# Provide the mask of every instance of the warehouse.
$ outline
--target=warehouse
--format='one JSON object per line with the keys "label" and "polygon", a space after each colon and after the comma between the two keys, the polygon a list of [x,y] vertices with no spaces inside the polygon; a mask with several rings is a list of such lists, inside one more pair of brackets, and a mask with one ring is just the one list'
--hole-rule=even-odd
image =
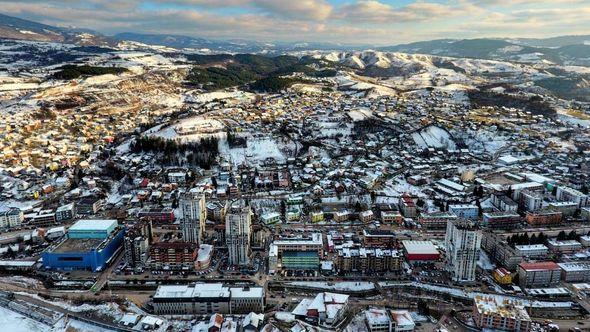
{"label": "warehouse", "polygon": [[438,250],[434,244],[430,241],[420,241],[406,240],[402,242],[408,261],[414,262],[433,261],[439,260],[440,254]]}
{"label": "warehouse", "polygon": [[49,248],[42,253],[43,265],[46,269],[71,270],[82,270],[101,271],[109,262],[116,252],[121,246],[124,234],[124,230],[118,226],[116,220],[80,220],[69,229],[64,240]]}

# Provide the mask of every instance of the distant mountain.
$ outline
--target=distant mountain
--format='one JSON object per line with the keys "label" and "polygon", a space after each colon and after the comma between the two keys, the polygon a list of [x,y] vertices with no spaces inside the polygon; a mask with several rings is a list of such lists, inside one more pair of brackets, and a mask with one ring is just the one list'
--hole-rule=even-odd
{"label": "distant mountain", "polygon": [[205,49],[213,51],[258,52],[263,46],[263,44],[246,41],[235,41],[237,42],[213,40],[204,38],[198,38],[180,35],[162,34],[145,34],[127,32],[116,34],[113,38],[120,41],[132,41],[150,45],[159,45],[179,49],[187,49],[187,48],[200,50]]}
{"label": "distant mountain", "polygon": [[118,40],[123,41],[132,41],[150,45],[159,45],[179,49],[194,49],[201,50],[206,49],[215,52],[250,53],[276,53],[309,50],[353,50],[372,47],[370,45],[362,46],[357,46],[334,43],[309,43],[305,42],[287,43],[283,42],[269,43],[238,39],[225,41],[219,40],[192,37],[181,35],[159,34],[145,34],[126,32],[117,34],[113,37]]}
{"label": "distant mountain", "polygon": [[106,46],[114,44],[112,39],[90,30],[84,29],[62,28],[43,24],[6,15],[0,14],[0,38],[48,42],[54,42],[75,44],[83,46]]}
{"label": "distant mountain", "polygon": [[590,35],[575,35],[571,36],[561,36],[542,39],[526,38],[519,38],[514,40],[515,43],[531,46],[538,47],[561,47],[570,45],[583,44],[590,45]]}
{"label": "distant mountain", "polygon": [[[579,42],[588,38],[583,36],[572,36],[544,39],[505,39],[465,39],[459,40],[445,39],[411,43],[380,48],[379,50],[394,52],[428,54],[452,57],[459,57],[526,62],[552,62],[557,64],[590,65],[590,43],[567,44],[571,42]],[[531,45],[549,45],[555,45],[568,44],[560,46],[552,47],[531,46]]]}

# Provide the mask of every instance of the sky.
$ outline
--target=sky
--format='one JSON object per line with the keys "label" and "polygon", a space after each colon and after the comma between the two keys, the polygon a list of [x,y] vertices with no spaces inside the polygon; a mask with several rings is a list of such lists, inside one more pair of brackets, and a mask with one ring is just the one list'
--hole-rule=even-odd
{"label": "sky", "polygon": [[135,0],[0,0],[0,13],[58,26],[68,26],[92,29],[109,35],[121,32],[175,34],[216,39],[243,39],[270,42],[327,42],[362,45],[391,45],[409,42],[444,38],[517,37],[532,37],[539,38],[566,35],[590,34],[590,0],[153,0],[149,1]]}

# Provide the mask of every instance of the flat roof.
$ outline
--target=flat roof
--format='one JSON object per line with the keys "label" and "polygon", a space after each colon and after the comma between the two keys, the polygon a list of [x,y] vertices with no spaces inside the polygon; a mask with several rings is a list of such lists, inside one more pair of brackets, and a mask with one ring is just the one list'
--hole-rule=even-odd
{"label": "flat roof", "polygon": [[408,254],[439,254],[439,252],[435,245],[430,241],[423,241],[407,240],[403,240],[402,243],[405,249]]}
{"label": "flat roof", "polygon": [[230,288],[232,298],[262,298],[264,295],[264,289],[261,287],[236,287],[234,288]]}
{"label": "flat roof", "polygon": [[93,249],[98,248],[100,244],[104,241],[104,239],[90,238],[85,238],[81,239],[75,238],[68,238],[56,247],[52,252],[55,253],[68,253],[87,252]]}
{"label": "flat roof", "polygon": [[519,264],[519,265],[523,270],[528,271],[537,271],[550,270],[554,270],[559,269],[559,265],[554,262],[549,261],[545,262],[540,262],[530,263],[524,262]]}
{"label": "flat roof", "polygon": [[103,220],[99,219],[94,220],[90,219],[78,220],[74,225],[69,228],[69,231],[106,231],[114,225],[115,227],[118,225],[118,221],[114,219],[107,219]]}
{"label": "flat roof", "polygon": [[558,266],[563,270],[567,272],[589,271],[590,271],[590,262],[567,262],[565,263],[558,263]]}
{"label": "flat roof", "polygon": [[548,250],[548,249],[545,245],[541,244],[533,244],[531,245],[515,245],[515,249],[522,251],[525,250]]}

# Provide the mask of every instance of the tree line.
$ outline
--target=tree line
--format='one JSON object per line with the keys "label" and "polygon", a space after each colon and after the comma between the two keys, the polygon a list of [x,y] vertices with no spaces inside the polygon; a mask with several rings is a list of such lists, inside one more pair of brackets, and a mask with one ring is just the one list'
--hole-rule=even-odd
{"label": "tree line", "polygon": [[130,151],[134,153],[144,152],[156,152],[159,156],[159,162],[168,165],[176,165],[181,166],[185,164],[197,166],[208,170],[216,161],[219,154],[218,141],[218,137],[210,137],[202,138],[198,141],[194,142],[179,142],[172,140],[159,137],[147,136],[143,136],[137,138],[130,146]]}

